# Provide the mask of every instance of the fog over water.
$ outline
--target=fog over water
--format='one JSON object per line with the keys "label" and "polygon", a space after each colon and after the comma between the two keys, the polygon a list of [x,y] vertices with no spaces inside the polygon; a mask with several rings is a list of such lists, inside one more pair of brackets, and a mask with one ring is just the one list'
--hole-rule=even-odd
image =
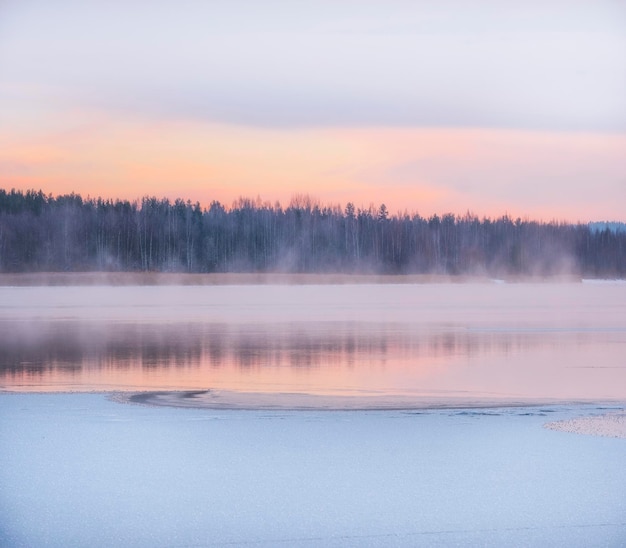
{"label": "fog over water", "polygon": [[316,407],[316,396],[321,407],[414,406],[454,403],[623,400],[626,396],[626,285],[618,283],[517,284],[474,283],[470,284],[358,285],[251,285],[136,287],[0,287],[0,388],[11,391],[112,391],[177,390],[202,391],[194,403],[212,406],[279,405]]}

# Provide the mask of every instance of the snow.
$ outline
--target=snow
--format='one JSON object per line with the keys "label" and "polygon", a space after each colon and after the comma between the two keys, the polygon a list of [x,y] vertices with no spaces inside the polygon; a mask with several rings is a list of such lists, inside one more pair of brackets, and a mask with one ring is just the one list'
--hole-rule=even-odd
{"label": "snow", "polygon": [[625,440],[572,434],[542,428],[546,423],[615,411],[592,406],[565,405],[546,407],[388,411],[285,411],[189,409],[121,404],[102,394],[0,394],[0,546],[142,546],[167,547],[198,546],[511,546],[624,546],[626,542],[626,509]]}
{"label": "snow", "polygon": [[620,412],[613,412],[597,416],[585,417],[580,417],[547,423],[544,427],[554,430],[609,437],[620,438],[626,438],[626,413]]}

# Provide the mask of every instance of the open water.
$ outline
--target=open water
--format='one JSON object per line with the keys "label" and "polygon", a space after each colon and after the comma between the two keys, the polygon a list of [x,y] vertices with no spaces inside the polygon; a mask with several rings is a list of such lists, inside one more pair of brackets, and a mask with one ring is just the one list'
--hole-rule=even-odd
{"label": "open water", "polygon": [[225,403],[261,397],[264,404],[288,395],[289,406],[303,400],[314,407],[316,396],[322,407],[337,402],[339,407],[397,406],[594,401],[624,401],[626,397],[626,284],[616,282],[510,284],[496,283],[385,285],[259,285],[102,287],[0,287],[0,390],[34,392],[80,391],[208,391],[216,397],[223,393]]}

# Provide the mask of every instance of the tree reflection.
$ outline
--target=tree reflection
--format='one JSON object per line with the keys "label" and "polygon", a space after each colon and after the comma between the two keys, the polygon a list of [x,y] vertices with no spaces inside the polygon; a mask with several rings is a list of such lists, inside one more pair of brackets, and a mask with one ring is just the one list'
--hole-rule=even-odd
{"label": "tree reflection", "polygon": [[77,376],[82,372],[89,371],[89,383],[97,384],[99,375],[115,373],[121,380],[126,375],[149,374],[187,369],[233,368],[250,372],[271,368],[289,368],[305,371],[362,368],[365,375],[367,366],[382,367],[391,362],[415,369],[429,367],[436,363],[460,356],[506,355],[517,350],[556,344],[585,344],[585,333],[562,333],[556,335],[561,341],[555,343],[555,334],[543,334],[520,332],[485,332],[460,329],[450,326],[427,330],[406,324],[343,322],[305,322],[286,324],[155,323],[76,322],[70,321],[38,321],[25,325],[6,321],[0,331],[0,380],[5,388],[28,384],[33,378],[39,383],[46,383],[46,377],[59,375],[89,390]]}

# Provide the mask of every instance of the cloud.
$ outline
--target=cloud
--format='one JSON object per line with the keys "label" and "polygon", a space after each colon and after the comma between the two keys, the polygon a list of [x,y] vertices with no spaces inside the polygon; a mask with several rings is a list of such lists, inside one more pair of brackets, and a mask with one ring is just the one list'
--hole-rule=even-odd
{"label": "cloud", "polygon": [[159,2],[64,2],[57,3],[9,2],[0,39],[0,85],[17,84],[40,88],[39,102],[56,101],[159,117],[266,127],[427,126],[626,131],[626,58],[626,31],[618,24],[625,11],[607,0],[593,3],[554,1],[507,8],[496,2],[357,2],[219,2],[170,4]]}
{"label": "cloud", "polygon": [[288,202],[293,192],[312,193],[324,201],[386,202],[390,210],[417,209],[424,214],[446,211],[500,214],[504,210],[537,216],[576,219],[622,218],[626,189],[624,157],[626,126],[626,8],[623,2],[572,0],[505,2],[497,0],[385,1],[271,1],[215,0],[207,2],[37,0],[0,2],[0,185],[43,188],[47,192],[76,192],[135,198],[144,194],[181,196],[206,203],[217,198],[227,204],[241,194]]}

